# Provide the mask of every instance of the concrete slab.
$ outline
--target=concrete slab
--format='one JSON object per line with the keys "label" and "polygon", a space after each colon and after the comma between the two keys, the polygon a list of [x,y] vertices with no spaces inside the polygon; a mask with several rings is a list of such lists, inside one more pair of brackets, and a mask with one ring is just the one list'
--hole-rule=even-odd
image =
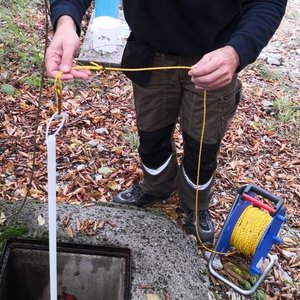
{"label": "concrete slab", "polygon": [[115,52],[111,53],[105,53],[93,50],[93,36],[92,32],[91,27],[94,17],[94,12],[92,13],[86,34],[82,45],[80,51],[78,59],[77,59],[79,63],[86,64],[90,64],[90,62],[94,62],[101,65],[115,67],[120,66],[121,62],[122,56],[127,38],[129,33],[126,22],[124,16],[122,8],[120,7],[118,19],[122,20],[121,30],[120,32],[122,37],[121,42],[118,46]]}
{"label": "concrete slab", "polygon": [[[132,287],[131,292],[132,300],[147,300],[147,294],[155,294],[162,299],[181,300],[186,299],[191,300],[208,299],[208,287],[207,264],[198,250],[194,240],[183,231],[173,220],[169,219],[158,209],[143,209],[107,204],[98,204],[88,207],[66,204],[59,204],[57,211],[57,237],[59,242],[68,242],[87,245],[112,246],[130,248],[132,255]],[[48,222],[40,226],[37,219],[41,215],[47,220],[47,204],[36,203],[29,201],[17,219],[17,223],[27,226],[29,230],[29,237],[35,239],[48,232]],[[95,231],[95,235],[88,236],[78,231],[77,222],[82,223],[87,220],[96,221],[110,221],[104,227]],[[2,209],[7,216],[18,207],[14,204],[1,203]],[[63,225],[63,220],[71,215],[69,225],[73,238],[68,235],[66,229]],[[8,224],[13,224],[11,219]]]}

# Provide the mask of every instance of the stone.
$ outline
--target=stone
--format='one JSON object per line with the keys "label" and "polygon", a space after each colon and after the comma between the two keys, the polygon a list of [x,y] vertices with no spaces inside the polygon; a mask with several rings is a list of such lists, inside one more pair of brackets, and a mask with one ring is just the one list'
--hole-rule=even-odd
{"label": "stone", "polygon": [[[93,206],[62,204],[57,205],[58,220],[57,225],[57,241],[62,242],[76,244],[107,246],[115,246],[131,249],[132,275],[131,300],[147,299],[146,295],[151,293],[162,296],[167,293],[172,300],[190,299],[188,300],[209,299],[208,294],[209,281],[207,274],[207,262],[202,258],[197,245],[173,220],[168,218],[158,209],[151,208],[143,209],[109,203],[98,203]],[[25,238],[34,239],[48,232],[48,224],[47,217],[45,226],[39,226],[36,221],[40,214],[47,216],[48,204],[29,201],[18,216],[18,223],[22,224],[28,228],[29,234]],[[111,222],[115,226],[107,226],[97,230],[95,236],[88,236],[81,234],[77,231],[77,219],[81,222],[86,220],[105,221]],[[2,210],[6,216],[17,209],[20,204],[1,202]],[[63,220],[71,215],[68,225],[73,233],[73,238],[69,237],[63,224]],[[140,287],[149,286],[151,290]]]}
{"label": "stone", "polygon": [[102,134],[100,135],[107,134],[108,136],[109,133],[107,129],[108,128],[98,128],[94,131],[98,134]]}
{"label": "stone", "polygon": [[271,65],[280,66],[281,64],[280,60],[273,57],[268,57],[267,59],[267,63]]}
{"label": "stone", "polygon": [[271,255],[275,263],[279,262],[278,261],[278,255],[274,254]]}
{"label": "stone", "polygon": [[87,142],[87,146],[91,148],[93,148],[97,146],[98,144],[99,143],[95,140],[90,140],[92,141]]}
{"label": "stone", "polygon": [[97,151],[101,153],[101,152],[105,151],[105,149],[103,145],[102,144],[98,144],[97,147]]}
{"label": "stone", "polygon": [[292,285],[293,284],[293,280],[289,274],[286,271],[285,272],[279,264],[278,268],[279,266],[279,271],[282,279],[287,283]]}
{"label": "stone", "polygon": [[290,259],[295,256],[296,256],[296,253],[290,252],[291,251],[282,250],[282,254],[285,259]]}

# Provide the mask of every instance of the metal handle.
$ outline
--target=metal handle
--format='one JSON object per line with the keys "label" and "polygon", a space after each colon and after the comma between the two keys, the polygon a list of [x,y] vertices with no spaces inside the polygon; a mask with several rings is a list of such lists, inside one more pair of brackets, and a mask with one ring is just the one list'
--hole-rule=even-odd
{"label": "metal handle", "polygon": [[258,195],[263,197],[271,201],[275,204],[275,208],[274,211],[270,211],[270,212],[272,215],[277,214],[278,211],[282,208],[284,200],[279,197],[265,190],[260,187],[255,185],[249,184],[243,189],[243,193],[249,194],[247,193],[252,192],[253,192]]}
{"label": "metal handle", "polygon": [[214,269],[213,265],[213,261],[216,255],[215,253],[212,253],[209,262],[209,270],[211,274],[223,282],[228,285],[241,295],[248,296],[254,294],[259,285],[260,285],[267,275],[273,266],[275,262],[275,261],[271,255],[269,253],[268,256],[270,262],[267,266],[263,273],[260,276],[252,287],[251,289],[247,290],[243,289],[231,282],[226,278],[220,274]]}

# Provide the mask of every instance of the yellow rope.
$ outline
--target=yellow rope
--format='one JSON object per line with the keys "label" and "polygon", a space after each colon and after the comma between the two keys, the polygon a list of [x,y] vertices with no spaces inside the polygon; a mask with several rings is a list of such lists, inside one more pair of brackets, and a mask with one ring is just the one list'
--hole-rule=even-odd
{"label": "yellow rope", "polygon": [[[241,215],[232,233],[231,240],[231,245],[240,252],[246,255],[253,255],[266,229],[271,221],[272,217],[266,212],[252,206],[248,206]],[[101,71],[105,70],[112,71],[130,72],[162,70],[191,69],[189,66],[167,66],[157,67],[133,68],[105,67],[92,62],[90,66],[75,66],[71,69],[78,70],[87,69],[97,71]],[[203,100],[203,117],[202,126],[200,134],[200,139],[198,159],[197,181],[196,185],[199,186],[201,166],[201,159],[204,136],[206,124],[207,91],[204,89]],[[224,253],[215,251],[205,246],[201,240],[197,224],[198,224],[198,211],[199,189],[196,187],[195,200],[195,211],[196,209],[195,220],[196,236],[198,240],[206,250],[218,254],[232,255],[237,251]],[[62,78],[63,73],[61,71],[57,73],[54,84],[54,88],[58,96],[58,113],[61,113],[61,104],[63,83]]]}
{"label": "yellow rope", "polygon": [[[197,170],[197,174],[196,185],[198,188],[200,180],[201,163],[201,159],[203,143],[205,130],[206,124],[206,110],[207,102],[206,104],[207,98],[207,94],[206,90],[204,90],[203,97],[203,108],[202,127],[200,133],[200,142],[199,147],[198,160],[197,164],[198,164]],[[203,246],[206,250],[211,251],[213,251],[211,249],[206,247],[201,240],[198,228],[198,210],[199,190],[200,189],[196,188],[195,197],[195,220],[196,236],[198,240]]]}
{"label": "yellow rope", "polygon": [[102,65],[97,64],[93,62],[90,63],[93,65],[89,66],[74,66],[73,69],[76,70],[86,69],[100,71],[104,70],[113,71],[118,71],[125,72],[123,71],[129,72],[146,71],[165,70],[187,69],[189,69],[188,70],[192,68],[189,66],[160,66],[156,67],[132,68],[110,67],[105,67]]}
{"label": "yellow rope", "polygon": [[[241,215],[232,233],[230,245],[234,247],[238,251],[246,255],[254,255],[256,249],[266,229],[269,225],[272,219],[270,214],[255,207],[251,205],[246,208]],[[207,108],[207,92],[208,91],[204,90],[203,99],[203,115],[202,128],[200,134],[200,141],[199,148],[197,174],[196,184],[198,187],[200,182],[201,160],[202,150],[205,130],[206,122]],[[236,251],[229,252],[225,253],[216,251],[209,248],[202,242],[200,236],[198,226],[198,212],[199,194],[199,190],[200,189],[196,188],[195,197],[195,222],[196,236],[203,248],[210,252],[217,254],[226,254],[226,256],[236,253]]]}
{"label": "yellow rope", "polygon": [[[170,70],[183,69],[189,70],[192,68],[189,66],[162,66],[154,67],[136,68],[132,68],[110,67],[105,67],[102,65],[96,64],[98,63],[91,62],[91,65],[77,66],[73,66],[72,69],[75,70],[87,70],[101,71],[105,70],[110,71],[133,72],[142,71],[166,70]],[[62,80],[63,72],[59,71],[56,76],[55,78],[54,85],[54,89],[57,94],[58,98],[58,105],[57,103],[58,114],[62,113],[61,112],[62,102],[61,104],[62,94],[63,84]]]}
{"label": "yellow rope", "polygon": [[235,249],[242,253],[246,255],[254,255],[257,247],[270,223],[273,220],[269,213],[251,205],[246,208],[241,215],[232,233],[230,244],[235,247]]}
{"label": "yellow rope", "polygon": [[[203,95],[203,108],[202,127],[200,133],[200,141],[199,146],[197,173],[196,186],[198,187],[200,183],[201,162],[201,158],[203,145],[205,129],[206,125],[207,105],[207,92],[208,91],[204,90]],[[197,239],[203,248],[208,251],[212,253],[219,254],[224,254],[227,256],[236,253],[236,251],[232,252],[219,252],[207,247],[202,241],[200,237],[198,226],[199,218],[198,214],[199,200],[199,190],[200,189],[196,188],[195,195],[195,227],[196,235]]]}

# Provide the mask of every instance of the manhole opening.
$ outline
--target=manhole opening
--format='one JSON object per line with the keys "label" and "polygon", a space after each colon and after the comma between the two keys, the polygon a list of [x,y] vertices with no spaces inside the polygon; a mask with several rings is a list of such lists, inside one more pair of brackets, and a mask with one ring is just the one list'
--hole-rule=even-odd
{"label": "manhole opening", "polygon": [[[107,247],[61,243],[57,243],[57,277],[58,293],[63,299],[90,300],[88,299],[107,300],[129,300],[131,285],[130,250],[123,248]],[[49,263],[49,253],[48,242],[16,239],[12,239],[7,242],[1,258],[0,273],[0,300],[50,300]],[[74,296],[68,298],[66,295]]]}

